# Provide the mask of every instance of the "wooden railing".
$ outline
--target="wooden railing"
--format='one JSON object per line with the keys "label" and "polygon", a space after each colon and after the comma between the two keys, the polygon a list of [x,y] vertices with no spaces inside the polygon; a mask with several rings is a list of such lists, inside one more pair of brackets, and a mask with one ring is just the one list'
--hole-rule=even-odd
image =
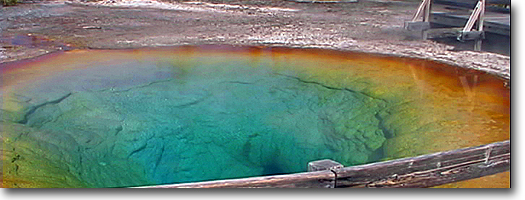
{"label": "wooden railing", "polygon": [[[455,28],[435,29],[431,29],[430,24],[430,15],[433,2],[452,4],[456,4],[456,1],[422,0],[415,14],[411,20],[405,22],[404,28],[411,31],[421,31],[423,39],[433,38],[428,34],[433,35],[448,36],[452,35],[457,36],[457,40],[460,41],[475,40],[474,51],[481,51],[482,40],[485,38],[483,29],[484,18],[487,2],[503,3],[505,5],[510,4],[510,1],[498,0],[472,0],[478,3],[476,3],[466,24],[464,24],[462,29]],[[464,3],[458,3],[457,6],[468,6],[470,2],[466,2]],[[422,22],[417,20],[422,17]]]}
{"label": "wooden railing", "polygon": [[510,170],[510,140],[479,146],[413,157],[356,166],[344,167],[336,162],[328,160],[317,161],[309,163],[309,172],[281,175],[224,180],[190,183],[149,186],[145,186],[140,188],[346,188],[350,187],[359,188],[384,188],[429,187],[486,176]]}

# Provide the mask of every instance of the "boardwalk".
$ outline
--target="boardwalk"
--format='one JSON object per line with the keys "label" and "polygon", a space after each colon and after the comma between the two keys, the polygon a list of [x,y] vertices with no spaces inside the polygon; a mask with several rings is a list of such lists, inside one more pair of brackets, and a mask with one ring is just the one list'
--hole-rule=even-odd
{"label": "boardwalk", "polygon": [[[471,14],[477,0],[473,0],[435,0],[432,6],[432,11],[430,15],[430,20],[431,24],[444,27],[463,27],[466,23]],[[489,0],[487,3],[487,7],[484,18],[484,31],[505,36],[510,37],[510,13],[507,9],[494,6],[490,3],[503,3],[507,2],[510,3],[510,1],[499,0],[495,1]]]}
{"label": "boardwalk", "polygon": [[[421,34],[422,39],[430,39],[454,45],[456,50],[469,50],[480,51],[489,51],[506,55],[510,55],[510,0],[485,0],[484,2],[476,0],[424,0],[418,8],[416,13],[411,21],[405,22],[405,29]],[[479,27],[480,21],[483,27]]]}

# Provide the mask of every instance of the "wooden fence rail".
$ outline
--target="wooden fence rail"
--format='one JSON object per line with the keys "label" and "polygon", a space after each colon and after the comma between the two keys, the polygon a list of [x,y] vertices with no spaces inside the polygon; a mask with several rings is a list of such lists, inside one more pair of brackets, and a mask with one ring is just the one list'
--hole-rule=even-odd
{"label": "wooden fence rail", "polygon": [[413,157],[348,167],[334,167],[319,171],[281,175],[201,182],[151,186],[145,186],[140,188],[332,188],[363,187],[372,188],[429,187],[486,176],[510,170],[510,140],[479,146]]}

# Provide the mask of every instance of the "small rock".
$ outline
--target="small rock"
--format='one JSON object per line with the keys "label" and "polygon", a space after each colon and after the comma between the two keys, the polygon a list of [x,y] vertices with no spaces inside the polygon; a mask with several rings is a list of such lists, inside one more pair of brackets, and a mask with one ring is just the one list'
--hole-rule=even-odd
{"label": "small rock", "polygon": [[81,28],[86,29],[101,29],[101,27],[99,26],[84,26]]}

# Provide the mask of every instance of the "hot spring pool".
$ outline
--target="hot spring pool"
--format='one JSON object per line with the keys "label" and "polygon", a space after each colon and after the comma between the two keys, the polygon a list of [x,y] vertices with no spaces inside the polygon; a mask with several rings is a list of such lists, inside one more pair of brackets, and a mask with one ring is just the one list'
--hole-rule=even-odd
{"label": "hot spring pool", "polygon": [[210,46],[198,46],[163,49],[114,50],[88,50],[57,53],[30,60],[1,65],[2,93],[3,187],[120,187],[201,181],[300,172],[306,171],[308,161],[331,159],[347,166],[449,150],[505,140],[510,138],[510,90],[504,87],[504,81],[485,73],[457,68],[428,61],[329,50]]}

